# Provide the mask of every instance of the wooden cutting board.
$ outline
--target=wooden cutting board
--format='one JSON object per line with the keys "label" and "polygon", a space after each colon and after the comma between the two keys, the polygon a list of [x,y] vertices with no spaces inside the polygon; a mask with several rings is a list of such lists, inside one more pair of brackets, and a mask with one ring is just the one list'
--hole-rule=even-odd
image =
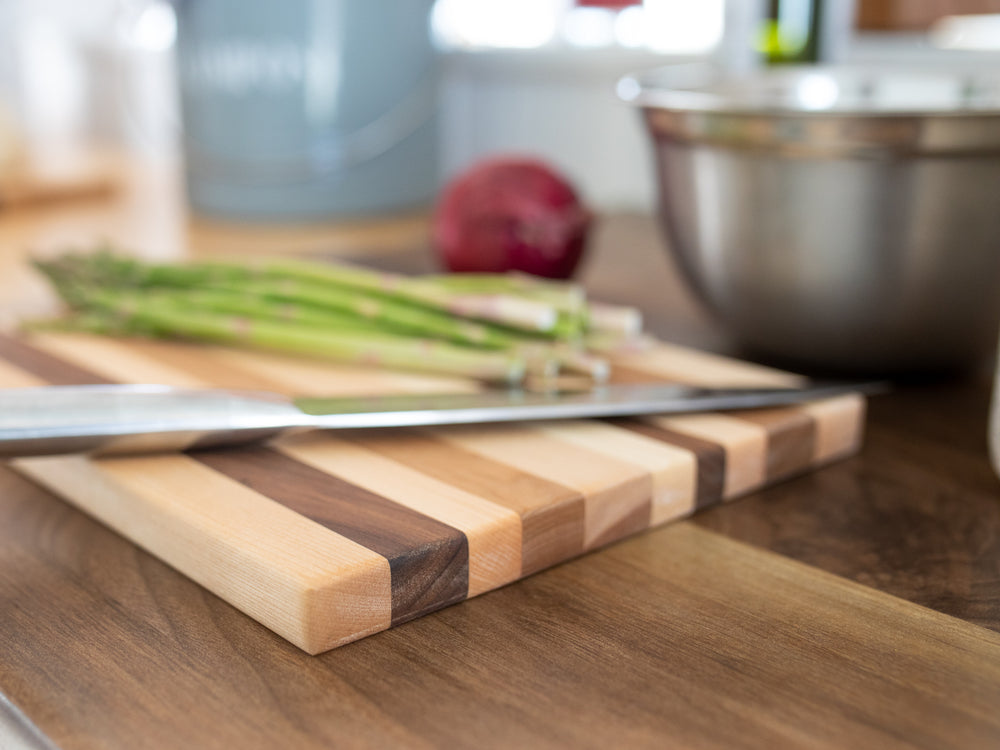
{"label": "wooden cutting board", "polygon": [[[94,459],[79,456],[18,459],[14,466],[308,652],[319,653],[503,585],[587,551],[848,455],[860,447],[865,400],[851,395],[789,408],[645,418],[315,434],[284,438],[262,446],[150,456]],[[48,333],[24,338],[0,337],[0,387],[105,382],[146,382],[190,386],[217,386],[327,395],[472,390],[475,384],[458,380],[343,367],[288,357],[185,344]],[[668,381],[715,385],[795,384],[794,375],[665,344],[615,359],[615,380]]]}

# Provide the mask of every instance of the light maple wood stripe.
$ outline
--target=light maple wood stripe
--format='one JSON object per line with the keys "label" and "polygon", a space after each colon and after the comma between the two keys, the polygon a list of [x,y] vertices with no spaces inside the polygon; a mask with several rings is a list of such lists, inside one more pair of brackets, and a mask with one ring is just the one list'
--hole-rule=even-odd
{"label": "light maple wood stripe", "polygon": [[[750,412],[730,412],[732,417],[765,425],[769,430],[772,444],[769,450],[769,462],[774,468],[768,474],[773,478],[782,478],[817,463],[823,463],[855,452],[860,446],[864,399],[856,394],[774,410],[762,420],[755,419]],[[615,381],[620,382],[678,382],[709,386],[753,386],[757,385],[794,386],[804,383],[803,377],[703,352],[687,350],[663,343],[653,348],[654,356],[629,355],[620,362],[616,358]],[[812,454],[804,460],[804,440],[812,445]],[[803,421],[803,415],[812,421],[812,426]],[[792,423],[798,423],[796,431],[791,429]]]}
{"label": "light maple wood stripe", "polygon": [[766,428],[723,414],[706,413],[682,415],[644,417],[642,421],[710,441],[721,446],[725,452],[726,473],[723,491],[724,498],[729,499],[762,485],[767,477],[768,433]]}
{"label": "light maple wood stripe", "polygon": [[132,350],[157,362],[179,369],[201,381],[222,388],[274,391],[282,391],[282,384],[275,380],[232,361],[223,355],[225,350],[218,347],[181,342],[154,340],[135,339],[129,341],[129,346]]}
{"label": "light maple wood stripe", "polygon": [[800,408],[812,416],[816,424],[814,462],[825,463],[857,452],[861,446],[865,421],[866,399],[858,394],[847,394],[842,396],[804,404]]}
{"label": "light maple wood stripe", "polygon": [[466,449],[574,489],[582,493],[585,499],[584,547],[589,549],[649,528],[653,489],[652,477],[646,470],[595,451],[552,438],[536,428],[504,425],[434,428],[430,433]]}
{"label": "light maple wood stripe", "polygon": [[650,523],[655,525],[687,515],[694,511],[696,504],[697,459],[694,453],[606,423],[574,420],[565,422],[548,422],[538,428],[546,435],[635,465],[649,472],[654,482]]}
{"label": "light maple wood stripe", "polygon": [[184,455],[89,460],[81,457],[48,457],[16,460],[16,468],[66,498],[309,653],[317,653],[390,626],[390,565],[382,556],[318,524]]}
{"label": "light maple wood stripe", "polygon": [[287,455],[322,471],[339,477],[461,531],[468,539],[469,568],[468,596],[472,596],[516,580],[521,572],[521,522],[518,514],[507,508],[454,487],[351,442],[316,434],[288,437],[276,442],[274,447]]}
{"label": "light maple wood stripe", "polygon": [[[637,433],[690,450],[697,456],[698,462],[696,504],[699,509],[710,506],[723,499],[722,479],[727,471],[724,451],[721,445],[693,434],[667,428],[666,423],[640,417],[635,419],[622,419],[610,418],[605,421]],[[627,367],[616,360],[612,375],[612,382],[626,384],[670,383],[702,385],[698,377],[685,369],[683,361],[671,357],[668,363],[663,364],[658,373],[654,368],[644,370]],[[784,463],[781,459],[789,450],[788,432],[781,420],[769,420],[747,419],[745,411],[735,411],[730,413],[734,418],[759,424],[767,429],[769,438],[766,454],[768,466],[765,474],[772,476],[771,463]],[[798,456],[799,446],[795,444],[793,453]],[[722,415],[727,412],[709,412]]]}
{"label": "light maple wood stripe", "polygon": [[479,387],[469,381],[455,378],[432,377],[342,365],[260,352],[249,352],[230,349],[218,351],[218,358],[272,381],[280,387],[281,392],[291,395],[370,395],[376,393],[456,392],[476,391]]}
{"label": "light maple wood stripe", "polygon": [[85,368],[72,364],[29,345],[23,338],[0,334],[0,358],[24,371],[44,380],[49,384],[60,385],[106,383],[110,381]]}
{"label": "light maple wood stripe", "polygon": [[0,387],[5,388],[35,387],[49,384],[46,380],[25,370],[10,364],[3,360],[0,360]]}
{"label": "light maple wood stripe", "polygon": [[734,414],[743,420],[759,425],[765,429],[768,435],[766,476],[769,481],[779,480],[800,473],[810,467],[814,463],[817,426],[812,415],[799,408],[773,408],[741,411]]}
{"label": "light maple wood stripe", "polygon": [[634,418],[615,418],[606,421],[622,429],[629,430],[648,438],[674,446],[690,452],[696,461],[695,498],[695,509],[700,510],[719,503],[723,500],[723,484],[726,473],[726,454],[722,446],[706,440]]}
{"label": "light maple wood stripe", "polygon": [[610,382],[614,384],[635,384],[656,383],[673,382],[672,380],[661,375],[632,368],[615,361],[611,371]]}
{"label": "light maple wood stripe", "polygon": [[328,473],[271,448],[254,446],[236,449],[203,451],[190,454],[197,460],[306,517],[378,553],[389,561],[390,573],[392,625],[396,625],[465,599],[468,595],[469,554],[467,537],[459,530],[339,477]]}
{"label": "light maple wood stripe", "polygon": [[210,386],[210,383],[183,370],[136,351],[132,347],[130,341],[80,334],[46,333],[34,335],[30,341],[32,346],[81,367],[113,382],[152,383],[196,388]]}
{"label": "light maple wood stripe", "polygon": [[521,574],[526,575],[564,561],[584,551],[584,498],[580,492],[426,434],[411,430],[344,432],[344,438],[429,476],[510,509],[520,516],[522,532]]}
{"label": "light maple wood stripe", "polygon": [[649,348],[639,352],[616,355],[613,362],[627,368],[642,372],[649,372],[666,378],[708,386],[799,386],[805,381],[803,377],[760,365],[736,360],[723,356],[662,342],[658,342]]}

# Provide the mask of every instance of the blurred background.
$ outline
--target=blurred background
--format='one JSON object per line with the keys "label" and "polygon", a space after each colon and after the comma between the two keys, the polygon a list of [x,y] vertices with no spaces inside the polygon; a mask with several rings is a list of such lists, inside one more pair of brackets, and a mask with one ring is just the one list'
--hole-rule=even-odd
{"label": "blurred background", "polygon": [[[542,155],[572,177],[590,202],[601,210],[650,212],[654,205],[654,188],[647,140],[635,112],[616,97],[615,84],[624,73],[669,61],[711,59],[733,68],[755,64],[753,23],[767,2],[744,0],[436,0],[429,13],[438,75],[431,132],[435,144],[422,149],[433,157],[434,171],[415,176],[422,187],[395,206],[373,206],[374,212],[427,205],[441,181],[485,154],[510,151]],[[122,151],[151,161],[178,162],[182,147],[178,89],[178,19],[198,4],[183,0],[0,0],[0,169],[14,170],[26,160],[59,162],[58,155],[82,149]],[[1000,0],[829,0],[823,5],[834,39],[823,55],[838,62],[954,62],[996,65],[1000,57]],[[806,0],[782,3],[790,19],[814,6]],[[379,52],[401,67],[407,64],[398,46]],[[331,218],[367,211],[360,204],[326,212]],[[232,47],[220,71],[238,71],[240,62]],[[294,219],[326,219],[322,205]],[[419,0],[398,0],[398,8],[414,8]],[[378,50],[379,37],[360,40]],[[271,3],[286,10],[293,4]]]}

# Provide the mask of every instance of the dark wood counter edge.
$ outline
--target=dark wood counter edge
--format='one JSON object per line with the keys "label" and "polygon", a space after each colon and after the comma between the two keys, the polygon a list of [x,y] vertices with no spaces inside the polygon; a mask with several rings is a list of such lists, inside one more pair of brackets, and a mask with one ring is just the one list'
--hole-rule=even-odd
{"label": "dark wood counter edge", "polygon": [[[610,698],[612,721],[595,738],[640,722],[636,746],[654,746],[649,740],[677,730],[684,747],[717,747],[750,728],[764,744],[783,738],[796,748],[817,731],[815,747],[839,747],[841,733],[865,747],[878,739],[907,737],[921,747],[974,748],[1000,737],[998,717],[986,707],[1000,699],[999,634],[684,521],[632,538],[477,599],[319,657],[304,656],[212,595],[190,596],[196,585],[52,498],[44,512],[82,529],[108,562],[137,554],[142,586],[193,602],[192,612],[164,621],[165,609],[138,618],[122,607],[108,607],[108,621],[90,620],[48,667],[49,675],[32,688],[49,691],[61,680],[85,679],[86,660],[97,660],[114,670],[130,663],[121,685],[106,685],[74,708],[79,718],[90,715],[105,732],[99,742],[156,748],[211,730],[211,748],[258,730],[250,714],[226,713],[238,720],[224,731],[215,721],[220,709],[265,700],[257,709],[271,722],[270,741],[287,731],[297,734],[302,747],[323,747],[329,729],[287,702],[300,694],[296,684],[345,688],[334,714],[347,724],[334,726],[359,746],[382,746],[401,730],[415,747],[483,736],[482,720],[495,725],[522,715],[528,723],[512,733],[552,747],[583,732],[571,720],[581,697],[568,698],[576,684],[584,699]],[[414,718],[414,708],[436,712],[417,687],[453,696],[469,715],[455,726]],[[79,581],[66,602],[68,624],[94,605],[94,596],[115,598],[119,581]],[[164,706],[178,712],[195,699],[183,686],[193,678],[206,689],[206,708],[187,728],[159,713]],[[232,686],[261,678],[262,686],[238,698],[215,694],[203,680],[213,664],[228,671],[210,677]],[[649,596],[622,598],[620,612],[600,606],[642,569]],[[137,639],[160,633],[160,677],[137,665],[150,653]],[[526,617],[544,625],[548,608],[577,609],[577,618],[560,619],[560,630],[525,628]],[[629,698],[631,690],[654,679],[679,700],[663,702],[647,691]],[[551,685],[519,670],[521,657],[532,664],[541,658]],[[44,712],[35,719],[69,738],[79,733]],[[39,622],[38,638],[66,637],[64,624]],[[866,703],[856,701],[857,691],[874,683],[881,685]],[[378,720],[374,726],[347,718],[357,711]],[[473,703],[459,698],[474,684],[482,688]],[[511,698],[514,702],[496,718],[489,712]],[[141,673],[144,696],[128,688]],[[620,628],[620,616],[635,624],[632,630]],[[480,669],[468,674],[465,667],[479,659]],[[804,681],[802,695],[787,680]],[[549,689],[559,697],[554,703],[543,699]],[[692,717],[689,700],[702,706]],[[90,746],[67,741],[66,748]],[[912,700],[925,707],[912,712]]]}

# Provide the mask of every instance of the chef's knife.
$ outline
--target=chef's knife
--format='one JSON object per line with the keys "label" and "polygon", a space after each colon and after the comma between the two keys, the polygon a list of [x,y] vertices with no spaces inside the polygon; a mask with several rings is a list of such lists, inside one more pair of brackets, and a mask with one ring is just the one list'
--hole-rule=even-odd
{"label": "chef's knife", "polygon": [[873,393],[883,388],[879,383],[817,383],[798,388],[711,388],[666,384],[611,385],[573,392],[486,391],[473,393],[333,398],[286,398],[275,394],[214,389],[192,390],[156,385],[106,385],[56,386],[0,390],[0,457],[86,452],[103,454],[185,449],[251,442],[298,430],[398,427],[644,415],[755,408],[791,404],[853,392]]}

